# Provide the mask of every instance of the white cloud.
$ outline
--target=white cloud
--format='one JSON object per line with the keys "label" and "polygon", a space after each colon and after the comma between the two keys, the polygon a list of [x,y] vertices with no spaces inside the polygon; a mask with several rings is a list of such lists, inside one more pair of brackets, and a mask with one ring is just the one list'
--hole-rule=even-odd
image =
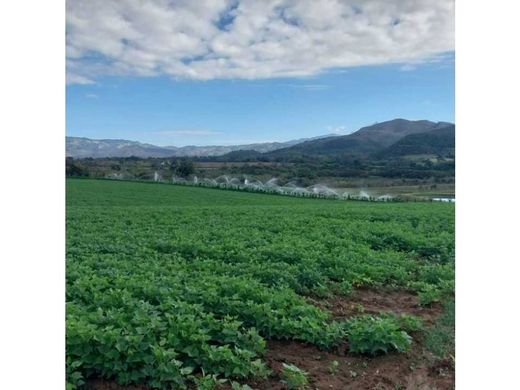
{"label": "white cloud", "polygon": [[435,59],[437,54],[453,51],[454,47],[454,0],[240,0],[68,0],[67,5],[67,63],[69,83],[91,83],[101,76],[114,75],[152,76],[167,75],[177,78],[205,80],[219,78],[239,78],[248,79],[313,75],[327,69],[388,63],[415,64]]}
{"label": "white cloud", "polygon": [[69,71],[68,69],[66,80],[68,84],[79,84],[84,85],[93,84],[94,82],[93,80],[89,79],[86,77],[76,73],[73,71]]}
{"label": "white cloud", "polygon": [[342,134],[346,134],[348,133],[347,128],[346,126],[328,126],[327,129],[328,133]]}
{"label": "white cloud", "polygon": [[90,93],[89,93],[85,95],[85,97],[90,98],[91,98],[95,99],[99,97],[98,95]]}
{"label": "white cloud", "polygon": [[167,130],[163,131],[157,131],[152,133],[154,134],[166,136],[200,136],[217,135],[221,134],[220,132],[209,130]]}

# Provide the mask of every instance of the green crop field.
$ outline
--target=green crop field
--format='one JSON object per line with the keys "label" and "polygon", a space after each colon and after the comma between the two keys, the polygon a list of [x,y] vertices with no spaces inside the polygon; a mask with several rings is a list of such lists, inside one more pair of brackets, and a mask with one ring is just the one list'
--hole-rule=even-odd
{"label": "green crop field", "polygon": [[454,205],[441,203],[392,203],[307,199],[164,184],[73,179],[68,179],[67,186],[67,380],[69,388],[80,388],[92,378],[104,378],[121,384],[142,384],[152,388],[209,388],[224,378],[238,390],[240,384],[270,375],[265,357],[267,340],[292,340],[309,344],[326,351],[348,342],[352,354],[406,353],[414,342],[415,318],[388,315],[339,318],[317,303],[336,297],[346,297],[363,288],[395,290],[413,292],[421,306],[439,305],[452,299],[454,287]]}

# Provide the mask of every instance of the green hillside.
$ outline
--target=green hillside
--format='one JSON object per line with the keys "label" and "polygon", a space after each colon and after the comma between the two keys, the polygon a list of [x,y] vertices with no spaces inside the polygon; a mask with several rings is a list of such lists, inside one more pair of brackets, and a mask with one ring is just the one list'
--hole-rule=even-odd
{"label": "green hillside", "polygon": [[398,141],[389,147],[376,154],[377,157],[383,159],[401,157],[412,155],[433,154],[433,155],[446,157],[449,156],[454,157],[455,153],[455,126],[448,127],[417,134],[408,135]]}
{"label": "green hillside", "polygon": [[328,138],[304,142],[288,148],[281,149],[271,152],[265,154],[267,158],[289,160],[300,157],[315,157],[330,158],[353,157],[366,157],[372,154],[380,151],[394,144],[403,138],[411,135],[423,133],[453,125],[442,122],[437,123],[424,120],[416,121],[411,121],[403,119],[395,119],[362,128],[354,133],[346,136]]}

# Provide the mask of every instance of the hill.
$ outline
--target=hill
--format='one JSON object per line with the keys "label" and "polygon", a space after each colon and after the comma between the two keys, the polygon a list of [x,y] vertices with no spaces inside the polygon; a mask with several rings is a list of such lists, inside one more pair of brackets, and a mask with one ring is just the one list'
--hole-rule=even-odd
{"label": "hill", "polygon": [[[281,142],[273,142],[238,145],[185,146],[181,147],[171,146],[163,147],[134,141],[107,139],[98,140],[81,137],[66,137],[67,157],[80,158],[138,157],[143,158],[188,157],[205,157],[214,158],[219,161],[245,161],[250,160],[285,161],[295,161],[303,159],[316,158],[336,159],[341,158],[355,158],[375,156],[393,156],[403,154],[406,148],[406,154],[421,154],[433,149],[433,153],[444,143],[449,142],[449,134],[440,133],[409,138],[405,137],[451,127],[454,133],[454,125],[446,122],[434,122],[426,120],[411,121],[404,119],[395,119],[364,127],[351,134],[342,136],[330,134],[312,138],[305,138]],[[399,144],[387,152],[383,150],[406,138],[404,143]],[[432,142],[439,147],[427,146]]]}
{"label": "hill", "polygon": [[394,120],[378,123],[371,126],[364,127],[352,134],[338,137],[307,141],[297,145],[267,153],[265,155],[275,159],[289,160],[295,158],[318,157],[334,158],[341,157],[366,157],[376,153],[390,146],[406,136],[422,133],[454,125],[446,122],[433,122],[425,120],[413,121],[402,119],[394,119]]}
{"label": "hill", "polygon": [[431,154],[445,157],[450,156],[454,156],[455,152],[455,125],[450,125],[443,128],[417,134],[411,134],[404,137],[392,145],[376,154],[376,157],[382,159],[397,158],[414,155],[427,155]]}
{"label": "hill", "polygon": [[132,156],[144,158],[149,157],[167,157],[172,156],[172,151],[168,149],[149,144],[133,141],[113,139],[102,139],[98,140],[81,137],[66,137],[66,153],[67,157],[80,158],[124,157],[130,157]]}
{"label": "hill", "polygon": [[168,146],[163,147],[135,141],[116,139],[91,139],[83,137],[66,137],[66,157],[81,158],[139,157],[144,158],[183,157],[220,156],[233,152],[245,150],[264,153],[292,146],[305,141],[334,136],[329,134],[329,135],[312,138],[305,138],[292,140],[285,142],[271,142],[237,145],[183,146],[184,147]]}

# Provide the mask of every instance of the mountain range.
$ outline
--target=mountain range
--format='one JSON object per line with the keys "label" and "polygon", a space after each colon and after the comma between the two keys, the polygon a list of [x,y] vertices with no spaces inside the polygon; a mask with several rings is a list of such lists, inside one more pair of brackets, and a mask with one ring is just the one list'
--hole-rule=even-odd
{"label": "mountain range", "polygon": [[189,157],[212,156],[221,156],[231,152],[245,150],[253,151],[264,153],[292,146],[302,142],[324,138],[329,138],[337,136],[336,134],[328,134],[322,136],[292,140],[285,142],[272,142],[236,145],[185,146],[181,147],[171,146],[158,146],[150,144],[133,141],[118,139],[93,139],[82,137],[66,136],[66,157],[81,158],[132,157],[133,156],[142,158],[153,157]]}
{"label": "mountain range", "polygon": [[285,161],[296,159],[318,157],[334,158],[353,157],[396,158],[408,155],[427,154],[454,155],[455,141],[455,125],[447,122],[433,122],[425,120],[412,121],[404,119],[395,119],[364,127],[353,133],[346,135],[330,134],[312,138],[278,142],[223,146],[189,146],[179,147],[171,146],[163,147],[134,141],[105,139],[100,140],[78,137],[66,137],[66,153],[68,157],[81,158],[91,157],[95,158],[110,157],[215,157],[219,160],[240,161],[259,158],[263,159]]}
{"label": "mountain range", "polygon": [[[412,121],[404,119],[396,119],[364,127],[351,134],[332,138],[325,138],[303,142],[293,146],[276,150],[265,154],[271,158],[286,160],[295,158],[314,157],[338,158],[345,157],[394,157],[403,156],[405,151],[409,155],[424,154],[428,150],[437,154],[449,154],[454,152],[455,136],[455,125],[447,122],[433,122],[425,120]],[[439,147],[434,150],[430,147],[430,143],[437,143]],[[443,142],[438,142],[439,137],[443,138]],[[409,145],[405,149],[404,145]]]}

